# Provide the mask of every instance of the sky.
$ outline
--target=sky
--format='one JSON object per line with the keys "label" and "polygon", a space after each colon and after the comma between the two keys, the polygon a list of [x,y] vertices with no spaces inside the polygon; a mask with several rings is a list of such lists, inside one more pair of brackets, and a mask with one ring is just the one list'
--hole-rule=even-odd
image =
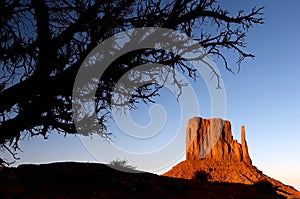
{"label": "sky", "polygon": [[[256,26],[247,33],[247,51],[255,54],[255,59],[244,60],[239,74],[233,74],[227,71],[219,60],[214,60],[221,74],[224,86],[223,91],[226,95],[226,112],[225,119],[231,122],[234,139],[240,140],[240,126],[245,125],[249,151],[253,164],[265,174],[282,182],[291,185],[300,190],[300,101],[300,62],[299,58],[300,52],[300,24],[298,20],[300,16],[299,8],[300,2],[296,0],[292,0],[287,3],[279,0],[257,0],[253,1],[241,0],[222,0],[220,4],[230,10],[247,9],[255,7],[265,6],[264,12],[265,24]],[[158,174],[184,160],[184,140],[175,141],[179,134],[185,138],[185,128],[188,118],[183,118],[175,96],[166,88],[156,106],[152,107],[141,105],[139,110],[131,112],[133,121],[145,129],[151,120],[148,110],[153,114],[152,123],[159,114],[167,118],[159,133],[141,138],[136,142],[132,141],[121,142],[122,135],[117,132],[117,128],[112,125],[112,129],[116,132],[112,146],[107,146],[107,142],[93,138],[87,138],[83,139],[78,136],[66,136],[53,133],[46,141],[41,137],[23,140],[20,144],[22,151],[18,154],[21,159],[15,165],[30,163],[45,163],[59,161],[104,162],[118,158],[123,159],[116,149],[134,154],[136,159],[127,158],[129,163],[151,169],[153,164]],[[196,83],[190,82],[193,89],[197,90],[200,115],[205,118],[211,118],[211,104],[209,92],[203,80],[199,79]],[[196,109],[191,106],[191,112],[187,113],[192,115]],[[166,164],[168,168],[156,168]],[[147,143],[147,138],[153,139]],[[174,148],[174,157],[171,152]],[[110,147],[114,148],[112,153]],[[165,147],[170,149],[164,151]],[[176,143],[173,147],[172,143]]]}

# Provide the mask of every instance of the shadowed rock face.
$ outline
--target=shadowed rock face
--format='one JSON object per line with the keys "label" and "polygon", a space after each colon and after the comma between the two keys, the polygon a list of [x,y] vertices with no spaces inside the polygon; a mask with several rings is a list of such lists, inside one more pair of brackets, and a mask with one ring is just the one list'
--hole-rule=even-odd
{"label": "shadowed rock face", "polygon": [[212,159],[216,160],[237,161],[242,161],[248,164],[251,164],[251,160],[248,151],[247,143],[245,137],[245,129],[243,125],[241,128],[241,144],[236,140],[234,140],[232,135],[230,122],[218,118],[208,119],[204,119],[199,117],[195,117],[189,120],[186,130],[186,159]]}

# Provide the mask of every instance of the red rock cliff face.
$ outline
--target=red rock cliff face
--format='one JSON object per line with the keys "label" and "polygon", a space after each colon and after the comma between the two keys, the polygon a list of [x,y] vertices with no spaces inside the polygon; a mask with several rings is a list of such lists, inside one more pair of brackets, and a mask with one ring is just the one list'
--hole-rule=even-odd
{"label": "red rock cliff face", "polygon": [[186,130],[186,160],[176,165],[169,171],[162,175],[166,176],[187,179],[192,179],[195,177],[195,173],[199,171],[203,171],[208,174],[210,177],[209,181],[216,182],[222,182],[239,183],[252,185],[255,183],[262,181],[267,181],[277,188],[277,192],[287,198],[300,198],[300,193],[292,187],[284,184],[276,180],[265,175],[252,164],[248,151],[244,126],[241,127],[241,143],[239,143],[233,139],[230,122],[222,119],[204,119],[199,117],[195,117],[189,120]]}
{"label": "red rock cliff face", "polygon": [[238,161],[242,161],[248,164],[251,164],[251,160],[248,151],[247,143],[245,137],[245,129],[242,125],[241,132],[241,144],[232,138],[231,125],[229,121],[222,120],[217,118],[211,119],[204,119],[199,117],[195,117],[189,120],[186,130],[186,159],[211,159],[215,160]]}

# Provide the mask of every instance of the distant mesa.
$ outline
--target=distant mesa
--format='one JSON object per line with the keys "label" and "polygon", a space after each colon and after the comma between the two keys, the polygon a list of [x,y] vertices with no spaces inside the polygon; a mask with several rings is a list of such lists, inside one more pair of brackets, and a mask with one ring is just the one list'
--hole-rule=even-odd
{"label": "distant mesa", "polygon": [[195,117],[189,120],[186,130],[186,159],[197,159],[201,158],[218,160],[219,161],[242,161],[248,164],[252,164],[248,151],[247,143],[245,137],[245,128],[243,125],[241,128],[241,144],[236,140],[234,140],[232,134],[231,129],[231,125],[229,121],[225,121],[221,119],[204,119],[199,117]]}
{"label": "distant mesa", "polygon": [[239,183],[252,185],[264,181],[270,182],[276,189],[279,194],[289,198],[300,197],[300,193],[292,187],[284,184],[276,180],[265,175],[253,165],[249,154],[247,145],[245,127],[241,126],[241,143],[240,143],[232,137],[231,124],[229,121],[218,118],[206,119],[199,117],[194,117],[188,121],[186,129],[186,160],[173,167],[172,169],[163,175],[171,177],[189,179],[193,179],[196,173],[200,171],[205,172],[210,175],[210,181],[215,182],[222,182]]}

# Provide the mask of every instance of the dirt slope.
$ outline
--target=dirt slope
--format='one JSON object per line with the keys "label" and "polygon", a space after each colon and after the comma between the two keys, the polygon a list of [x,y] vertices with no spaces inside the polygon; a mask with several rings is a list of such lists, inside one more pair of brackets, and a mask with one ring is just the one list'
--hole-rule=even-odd
{"label": "dirt slope", "polygon": [[300,194],[297,190],[290,186],[284,184],[276,180],[265,175],[259,170],[254,166],[248,164],[244,162],[233,162],[219,161],[204,159],[206,160],[187,160],[180,163],[172,168],[171,170],[164,174],[164,176],[187,179],[192,179],[197,171],[203,171],[209,175],[209,181],[214,182],[218,182],[239,183],[243,184],[252,185],[258,182],[263,181],[268,181],[276,188],[278,193],[288,198],[300,198]]}
{"label": "dirt slope", "polygon": [[194,180],[178,179],[146,173],[128,173],[115,170],[102,164],[86,163],[51,163],[53,164],[35,165],[22,165],[16,168],[5,168],[0,171],[0,198],[152,198],[222,198],[250,198],[285,198],[273,192],[265,192],[253,186],[249,185],[233,183],[206,182]]}

